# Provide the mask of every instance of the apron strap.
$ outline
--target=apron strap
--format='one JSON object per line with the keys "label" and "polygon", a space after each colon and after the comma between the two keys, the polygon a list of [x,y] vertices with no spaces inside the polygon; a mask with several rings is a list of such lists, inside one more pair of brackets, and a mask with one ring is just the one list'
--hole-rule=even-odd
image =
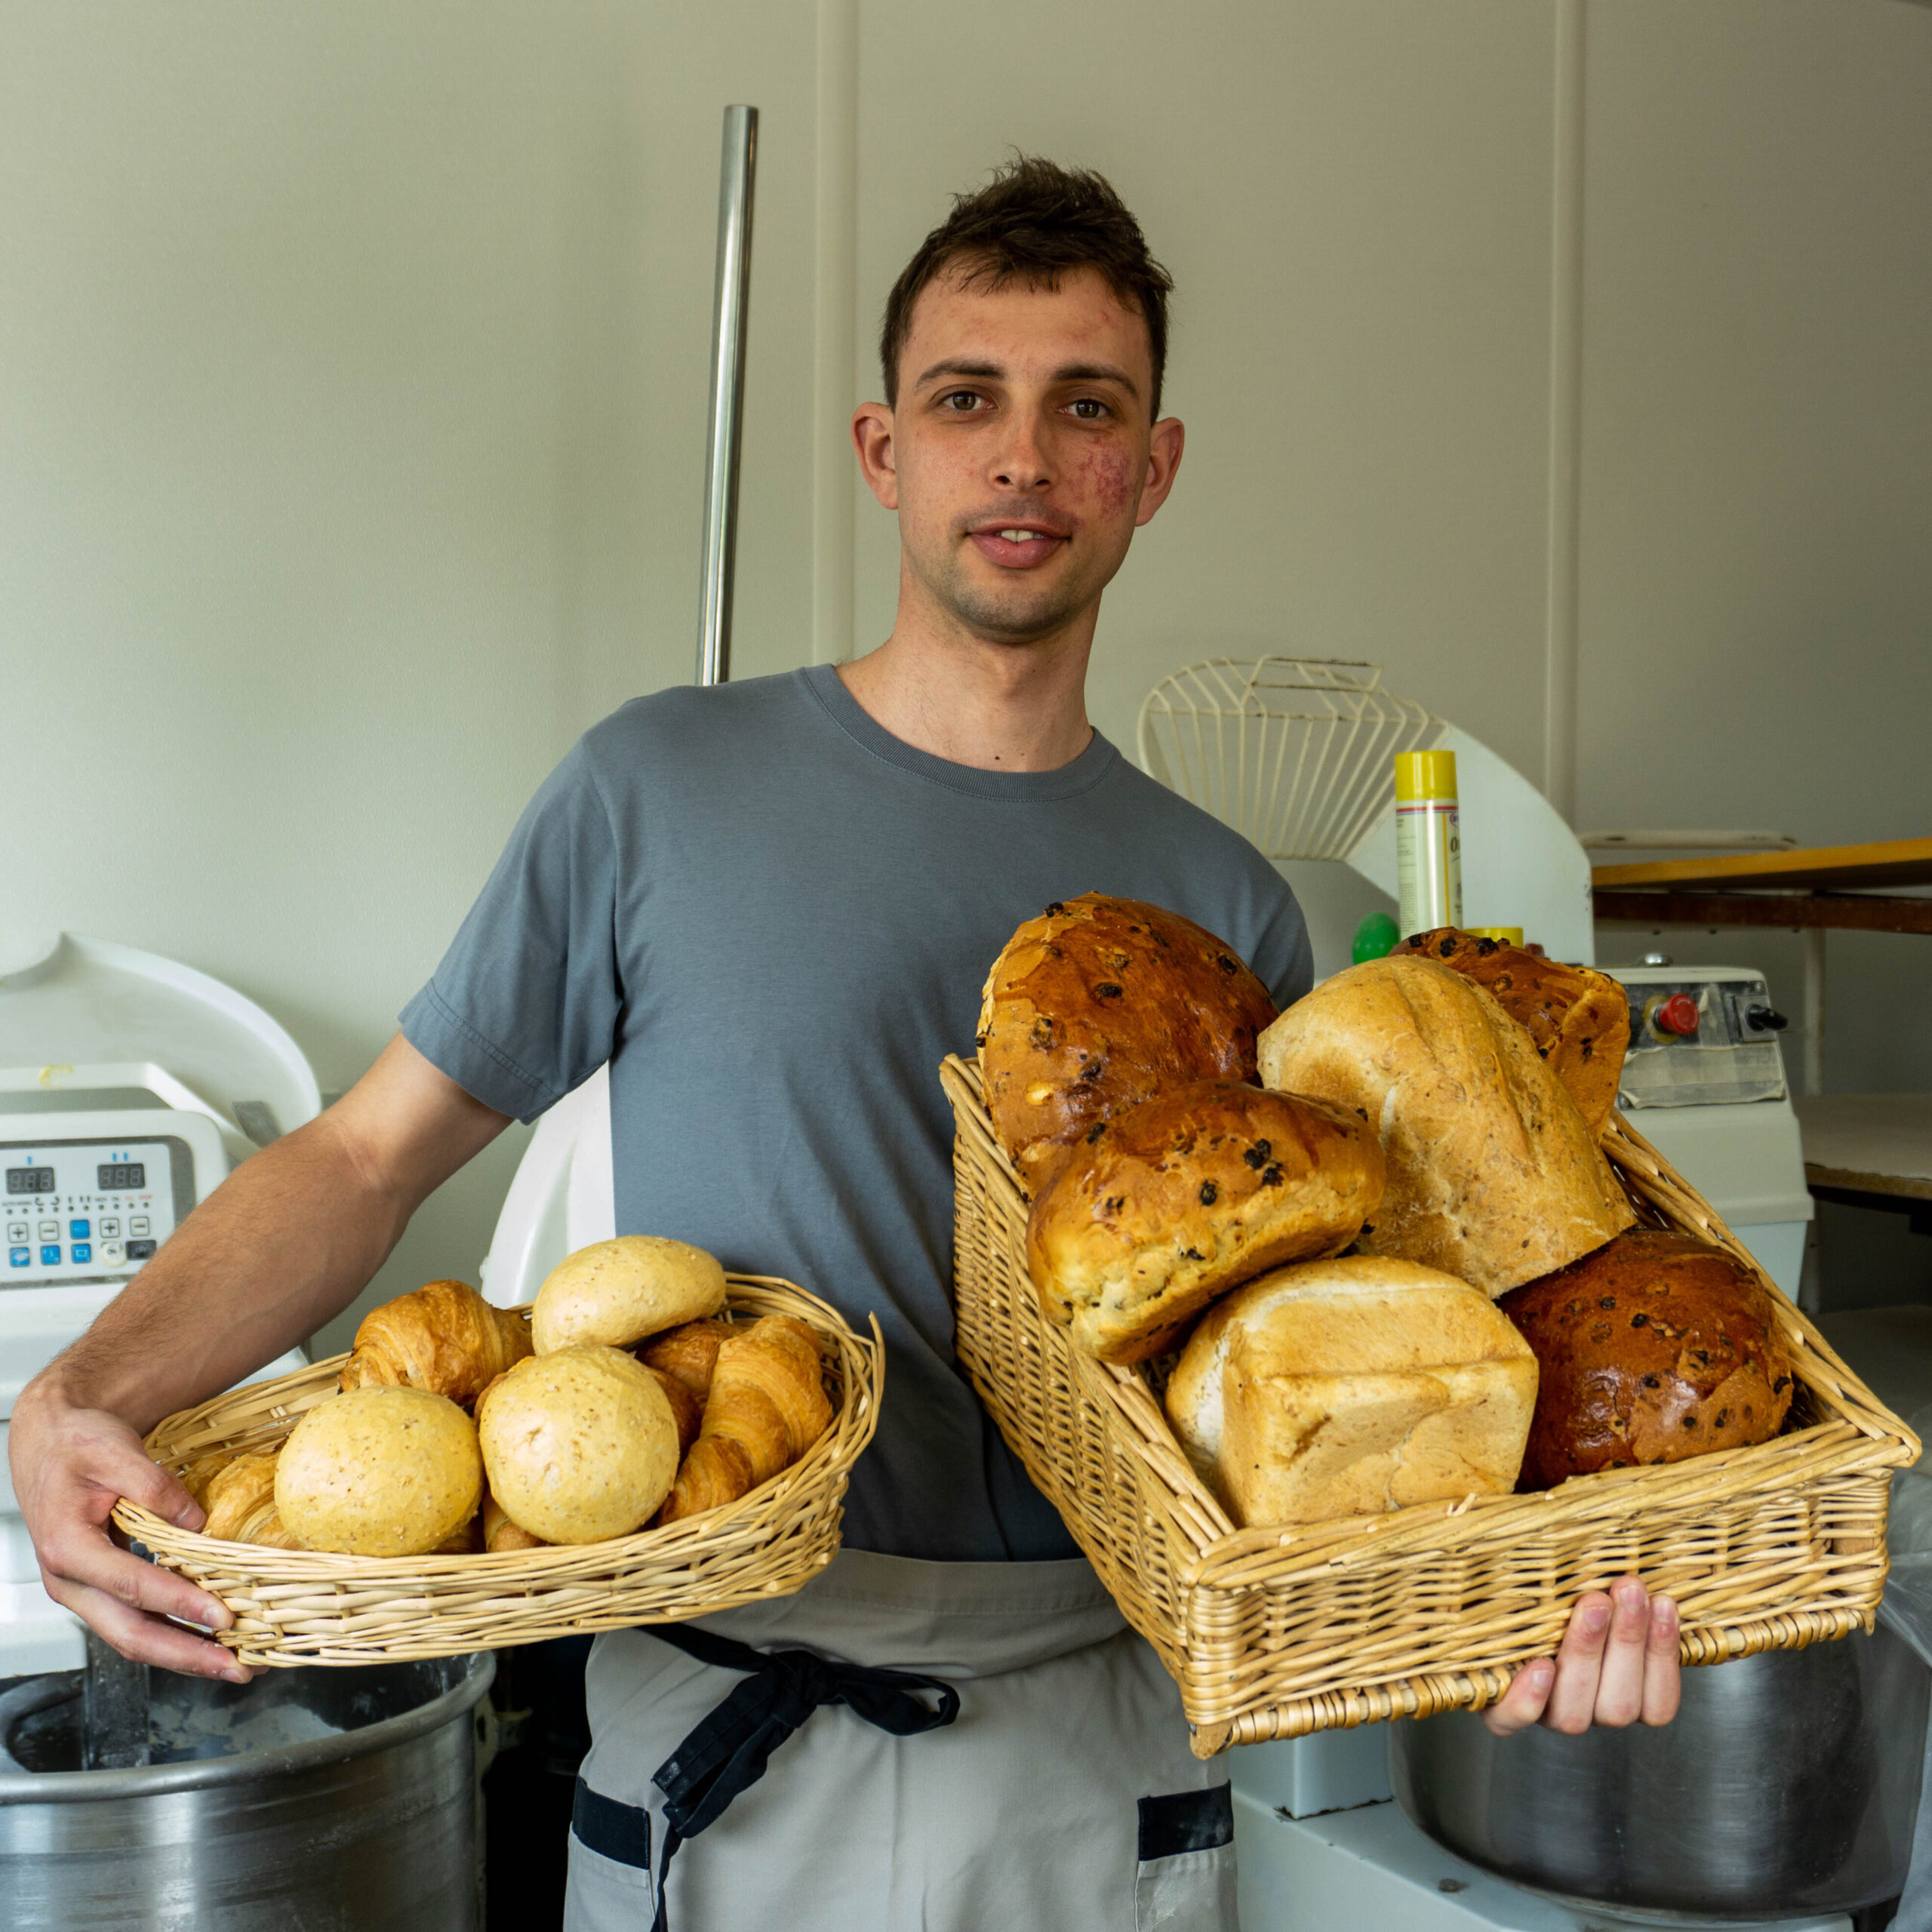
{"label": "apron strap", "polygon": [[[657,1909],[651,1932],[668,1932],[666,1878],[670,1860],[681,1844],[713,1823],[737,1795],[763,1777],[771,1754],[821,1705],[845,1704],[866,1721],[895,1737],[918,1734],[952,1723],[961,1708],[958,1690],[939,1679],[917,1674],[861,1666],[797,1649],[764,1653],[740,1642],[687,1624],[649,1626],[650,1633],[706,1665],[747,1672],[748,1676],[683,1740],[651,1780],[663,1796],[666,1832],[657,1878]],[[919,1690],[937,1693],[937,1706],[931,1708],[912,1694]]]}

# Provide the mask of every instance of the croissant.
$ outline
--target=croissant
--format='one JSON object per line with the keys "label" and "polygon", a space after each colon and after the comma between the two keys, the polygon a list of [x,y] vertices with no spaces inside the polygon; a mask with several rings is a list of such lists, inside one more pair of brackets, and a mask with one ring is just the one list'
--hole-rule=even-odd
{"label": "croissant", "polygon": [[196,1503],[205,1509],[209,1487],[214,1478],[235,1460],[233,1451],[226,1449],[211,1451],[192,1459],[178,1472],[179,1478]]}
{"label": "croissant", "polygon": [[732,1501],[796,1461],[829,1426],[832,1411],[824,1392],[820,1345],[811,1327],[793,1317],[774,1314],[721,1340],[700,1434],[686,1455],[657,1521],[664,1524]]}
{"label": "croissant", "polygon": [[700,1432],[705,1407],[704,1400],[667,1370],[648,1362],[645,1366],[663,1389],[670,1405],[681,1456],[689,1449]]}
{"label": "croissant", "polygon": [[654,1337],[638,1349],[639,1358],[648,1366],[663,1371],[687,1387],[701,1407],[708,1398],[720,1346],[733,1331],[730,1323],[714,1318],[688,1321]]}
{"label": "croissant", "polygon": [[521,1315],[492,1306],[466,1283],[448,1279],[434,1282],[372,1310],[357,1330],[353,1350],[341,1372],[339,1385],[343,1392],[366,1386],[405,1385],[443,1395],[460,1404],[471,1402],[494,1377],[533,1352],[528,1325]]}
{"label": "croissant", "polygon": [[286,1549],[299,1549],[304,1546],[283,1526],[275,1506],[274,1494],[278,1454],[247,1454],[236,1457],[217,1472],[208,1484],[205,1505],[207,1518],[203,1533],[211,1537]]}
{"label": "croissant", "polygon": [[491,1552],[521,1551],[549,1547],[545,1542],[513,1523],[492,1494],[485,1490],[481,1516],[484,1549]]}

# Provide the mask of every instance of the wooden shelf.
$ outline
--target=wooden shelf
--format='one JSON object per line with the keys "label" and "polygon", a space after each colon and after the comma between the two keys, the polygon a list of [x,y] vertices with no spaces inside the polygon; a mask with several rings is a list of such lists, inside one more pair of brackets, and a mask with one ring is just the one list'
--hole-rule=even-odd
{"label": "wooden shelf", "polygon": [[1599,921],[1654,925],[1850,929],[1932,934],[1932,897],[1890,897],[1876,889],[1932,885],[1932,838],[1835,848],[1778,851],[1727,857],[1596,866],[1592,872],[1595,916]]}

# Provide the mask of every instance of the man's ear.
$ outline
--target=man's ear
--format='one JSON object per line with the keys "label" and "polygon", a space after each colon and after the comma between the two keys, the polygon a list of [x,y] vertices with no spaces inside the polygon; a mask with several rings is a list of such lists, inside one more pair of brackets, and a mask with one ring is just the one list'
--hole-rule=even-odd
{"label": "man's ear", "polygon": [[851,435],[863,475],[875,498],[886,509],[896,511],[899,506],[893,411],[884,404],[869,401],[859,406],[851,420]]}
{"label": "man's ear", "polygon": [[1161,420],[1152,425],[1148,466],[1136,520],[1137,528],[1149,522],[1166,500],[1172,488],[1184,450],[1185,427],[1179,418],[1171,417]]}

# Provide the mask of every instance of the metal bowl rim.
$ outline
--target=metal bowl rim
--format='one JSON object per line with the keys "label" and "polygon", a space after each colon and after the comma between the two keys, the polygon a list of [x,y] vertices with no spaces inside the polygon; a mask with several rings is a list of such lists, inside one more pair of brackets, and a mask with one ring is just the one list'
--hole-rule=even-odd
{"label": "metal bowl rim", "polygon": [[91,1801],[159,1795],[275,1776],[289,1776],[394,1748],[441,1727],[479,1703],[494,1679],[494,1653],[481,1651],[468,1656],[466,1674],[457,1684],[422,1705],[357,1729],[270,1749],[176,1764],[88,1771],[0,1773],[0,1805]]}

